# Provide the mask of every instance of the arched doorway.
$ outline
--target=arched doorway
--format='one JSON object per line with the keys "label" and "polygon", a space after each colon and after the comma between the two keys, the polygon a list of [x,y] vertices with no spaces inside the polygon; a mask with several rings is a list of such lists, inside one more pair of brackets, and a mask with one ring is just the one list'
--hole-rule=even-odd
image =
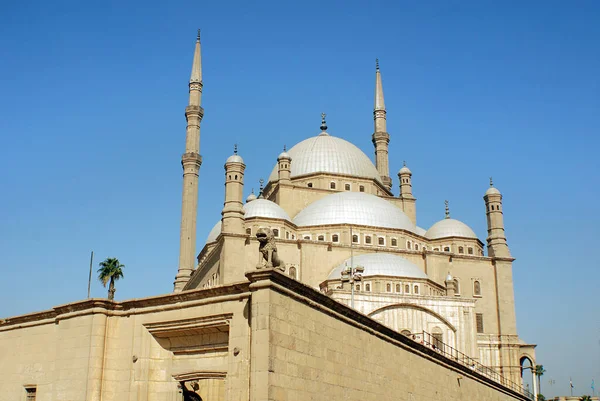
{"label": "arched doorway", "polygon": [[533,373],[534,365],[533,361],[527,356],[522,356],[520,359],[520,370],[521,378],[523,389],[527,391],[532,394],[534,393]]}

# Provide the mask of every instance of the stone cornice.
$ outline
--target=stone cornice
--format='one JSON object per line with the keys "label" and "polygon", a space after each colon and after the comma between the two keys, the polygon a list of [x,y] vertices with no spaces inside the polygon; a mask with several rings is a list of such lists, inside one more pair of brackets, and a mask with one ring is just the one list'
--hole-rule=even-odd
{"label": "stone cornice", "polygon": [[205,289],[198,289],[169,294],[118,302],[101,299],[89,299],[58,306],[49,310],[0,319],[0,331],[11,330],[23,327],[44,324],[57,323],[61,320],[81,315],[98,314],[104,314],[110,316],[127,316],[181,308],[187,306],[192,306],[245,298],[249,296],[249,285],[246,281],[229,285]]}

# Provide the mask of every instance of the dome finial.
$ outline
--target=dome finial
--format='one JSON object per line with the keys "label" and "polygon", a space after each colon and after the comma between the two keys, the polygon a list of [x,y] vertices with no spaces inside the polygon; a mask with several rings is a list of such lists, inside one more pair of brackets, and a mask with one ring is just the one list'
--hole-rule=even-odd
{"label": "dome finial", "polygon": [[200,34],[201,30],[199,28],[197,31],[197,42],[200,42]]}
{"label": "dome finial", "polygon": [[260,178],[259,181],[260,186],[259,191],[258,199],[264,199],[263,193],[264,185],[264,179],[262,178]]}
{"label": "dome finial", "polygon": [[380,68],[379,67],[379,60],[380,59],[376,58],[376,69],[378,72]]}
{"label": "dome finial", "polygon": [[491,176],[489,177],[490,187],[493,187],[493,180]]}
{"label": "dome finial", "polygon": [[285,152],[287,152],[287,149],[285,144],[284,143],[283,150]]}
{"label": "dome finial", "polygon": [[237,143],[235,144],[234,145],[234,154],[237,155],[238,151],[238,147]]}
{"label": "dome finial", "polygon": [[403,164],[403,166],[406,167],[406,162],[404,159]]}
{"label": "dome finial", "polygon": [[445,200],[445,218],[448,219],[450,218],[449,204],[448,200]]}
{"label": "dome finial", "polygon": [[320,127],[321,131],[326,131],[328,127],[327,128],[326,121],[326,113],[322,112],[321,115],[322,120],[321,125]]}

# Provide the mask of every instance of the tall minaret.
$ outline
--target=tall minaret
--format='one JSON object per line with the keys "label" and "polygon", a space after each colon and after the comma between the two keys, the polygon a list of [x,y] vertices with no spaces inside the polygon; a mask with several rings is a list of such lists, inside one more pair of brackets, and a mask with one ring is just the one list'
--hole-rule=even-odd
{"label": "tall minaret", "polygon": [[488,255],[491,257],[495,257],[512,258],[506,240],[503,220],[502,201],[502,196],[499,190],[494,187],[493,184],[492,178],[490,178],[490,186],[485,193],[484,198],[486,206],[486,210],[488,233],[487,241],[488,247]]}
{"label": "tall minaret", "polygon": [[392,181],[389,175],[388,146],[389,142],[389,135],[386,128],[386,111],[385,107],[381,76],[378,59],[376,61],[376,79],[374,117],[374,125],[375,131],[372,136],[372,141],[375,147],[375,151],[376,167],[383,183],[390,191],[392,187]]}
{"label": "tall minaret", "polygon": [[189,103],[185,110],[185,114],[187,122],[186,135],[186,147],[181,161],[183,174],[182,212],[180,234],[180,249],[178,273],[175,278],[174,287],[174,292],[180,292],[188,281],[195,266],[196,225],[198,201],[198,177],[202,159],[199,153],[200,141],[200,124],[204,111],[200,105],[203,85],[202,80],[200,31],[198,30],[192,69],[189,85]]}

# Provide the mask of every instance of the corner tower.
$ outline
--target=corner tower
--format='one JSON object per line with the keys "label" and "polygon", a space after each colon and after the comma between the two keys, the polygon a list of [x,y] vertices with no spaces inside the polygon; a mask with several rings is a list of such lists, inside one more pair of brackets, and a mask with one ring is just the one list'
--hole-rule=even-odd
{"label": "corner tower", "polygon": [[392,181],[389,175],[389,163],[388,156],[389,134],[387,133],[386,122],[386,111],[385,107],[381,76],[378,59],[376,61],[376,77],[374,115],[374,132],[372,136],[372,141],[375,147],[375,151],[376,167],[383,183],[390,191],[392,187]]}
{"label": "corner tower", "polygon": [[490,178],[490,187],[485,193],[484,198],[486,206],[486,210],[488,233],[487,241],[488,249],[488,254],[490,257],[511,258],[511,255],[506,240],[503,220],[502,197],[500,191],[493,186],[492,178]]}
{"label": "corner tower", "polygon": [[200,30],[198,30],[191,75],[189,83],[189,101],[185,111],[187,123],[185,152],[182,156],[181,162],[183,170],[182,210],[180,232],[180,250],[178,272],[175,278],[174,287],[174,292],[180,292],[188,281],[195,266],[196,227],[198,200],[198,178],[202,159],[199,153],[200,143],[200,125],[204,112],[201,106],[202,82]]}

